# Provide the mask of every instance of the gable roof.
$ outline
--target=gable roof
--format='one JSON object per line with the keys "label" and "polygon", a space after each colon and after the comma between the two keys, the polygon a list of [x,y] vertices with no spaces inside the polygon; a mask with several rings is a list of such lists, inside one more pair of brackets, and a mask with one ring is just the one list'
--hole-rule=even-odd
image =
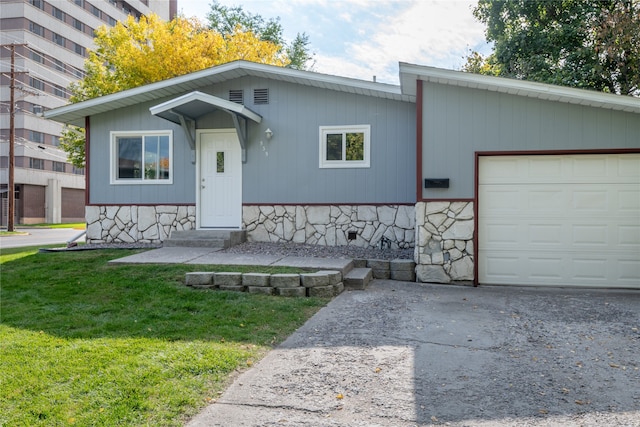
{"label": "gable roof", "polygon": [[177,124],[181,123],[179,115],[185,116],[192,120],[196,120],[200,116],[213,111],[220,109],[233,114],[238,114],[255,122],[260,123],[262,119],[260,115],[240,104],[233,102],[197,91],[195,91],[170,100],[158,105],[153,106],[149,109],[152,114],[173,122]]}
{"label": "gable roof", "polygon": [[399,86],[373,82],[281,67],[245,61],[235,61],[181,76],[127,90],[46,111],[43,117],[57,121],[83,127],[85,117],[144,102],[156,100],[198,90],[205,86],[217,84],[229,80],[247,76],[261,77],[308,86],[356,94],[402,101],[415,102],[415,96],[402,93]]}
{"label": "gable roof", "polygon": [[421,80],[427,82],[492,91],[546,100],[635,113],[640,113],[640,98],[605,93],[594,91],[500,77],[488,76],[459,71],[441,69],[433,67],[410,64],[400,62],[400,81],[403,94],[416,96],[416,81]]}

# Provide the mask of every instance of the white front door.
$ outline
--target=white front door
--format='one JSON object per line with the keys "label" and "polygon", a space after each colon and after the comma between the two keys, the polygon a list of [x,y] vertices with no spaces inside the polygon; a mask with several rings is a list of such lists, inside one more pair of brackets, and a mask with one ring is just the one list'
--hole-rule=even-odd
{"label": "white front door", "polygon": [[208,130],[199,132],[198,163],[198,200],[197,213],[200,228],[241,228],[242,218],[242,178],[241,147],[235,130]]}

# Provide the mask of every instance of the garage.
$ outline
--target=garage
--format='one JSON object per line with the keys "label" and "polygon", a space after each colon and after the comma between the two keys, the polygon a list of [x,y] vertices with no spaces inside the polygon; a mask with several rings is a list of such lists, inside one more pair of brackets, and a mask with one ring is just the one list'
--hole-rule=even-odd
{"label": "garage", "polygon": [[617,153],[611,154],[517,155],[479,156],[477,201],[478,205],[478,282],[483,284],[534,285],[625,288],[640,288],[640,153]]}

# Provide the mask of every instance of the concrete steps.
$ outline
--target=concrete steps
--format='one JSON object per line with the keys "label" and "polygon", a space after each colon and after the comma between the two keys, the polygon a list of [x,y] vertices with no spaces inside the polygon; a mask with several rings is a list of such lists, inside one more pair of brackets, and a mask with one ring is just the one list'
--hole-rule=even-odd
{"label": "concrete steps", "polygon": [[201,247],[225,249],[238,244],[242,243],[246,241],[246,234],[244,230],[188,230],[184,231],[173,231],[168,239],[163,242],[163,247]]}
{"label": "concrete steps", "polygon": [[360,267],[354,268],[347,272],[343,277],[343,282],[346,289],[359,290],[363,290],[366,288],[373,278],[373,272],[371,268],[363,267],[365,268]]}

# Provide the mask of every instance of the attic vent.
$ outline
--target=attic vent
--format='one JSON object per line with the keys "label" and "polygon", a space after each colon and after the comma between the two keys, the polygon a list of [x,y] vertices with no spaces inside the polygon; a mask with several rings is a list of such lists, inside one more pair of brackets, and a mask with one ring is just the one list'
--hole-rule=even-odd
{"label": "attic vent", "polygon": [[254,103],[255,105],[264,104],[268,104],[269,102],[269,90],[265,88],[266,89],[254,89]]}
{"label": "attic vent", "polygon": [[229,101],[240,104],[244,104],[243,90],[229,90]]}

